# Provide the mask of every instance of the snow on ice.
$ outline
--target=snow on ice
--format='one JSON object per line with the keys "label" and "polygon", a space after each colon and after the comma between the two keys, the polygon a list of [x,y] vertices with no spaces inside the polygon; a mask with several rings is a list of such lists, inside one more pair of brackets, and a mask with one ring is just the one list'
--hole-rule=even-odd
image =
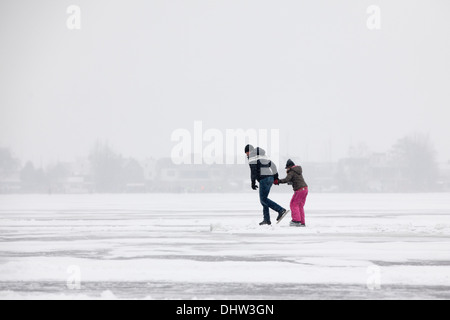
{"label": "snow on ice", "polygon": [[[212,194],[76,195],[0,195],[0,299],[204,299],[295,299],[328,298],[350,299],[431,298],[450,298],[450,195],[444,194],[310,194],[306,208],[307,228],[290,228],[288,217],[279,225],[259,227],[262,216],[257,193],[216,195]],[[274,194],[272,199],[286,206],[290,203],[290,194]]]}

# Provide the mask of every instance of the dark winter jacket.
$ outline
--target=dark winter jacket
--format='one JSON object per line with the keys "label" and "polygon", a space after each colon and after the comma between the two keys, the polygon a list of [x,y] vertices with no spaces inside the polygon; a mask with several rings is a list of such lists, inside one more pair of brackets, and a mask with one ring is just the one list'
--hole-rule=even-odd
{"label": "dark winter jacket", "polygon": [[300,189],[308,187],[308,186],[305,181],[302,172],[302,167],[300,166],[294,166],[288,170],[288,174],[286,178],[284,179],[279,180],[280,185],[281,184],[288,184],[293,186],[294,191],[296,191]]}
{"label": "dark winter jacket", "polygon": [[252,184],[255,184],[256,181],[260,182],[262,180],[269,177],[273,177],[278,178],[278,173],[276,165],[266,156],[266,151],[260,148],[256,148],[250,152],[249,157],[249,164],[251,172],[251,176]]}

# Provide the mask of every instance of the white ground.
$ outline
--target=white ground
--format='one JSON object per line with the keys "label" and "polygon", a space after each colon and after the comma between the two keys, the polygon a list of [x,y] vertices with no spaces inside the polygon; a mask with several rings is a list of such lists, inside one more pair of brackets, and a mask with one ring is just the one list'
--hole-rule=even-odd
{"label": "white ground", "polygon": [[[118,298],[133,299],[308,299],[314,298],[371,299],[450,298],[450,194],[353,194],[310,194],[307,205],[307,228],[290,228],[288,216],[281,225],[259,227],[262,216],[256,192],[246,194],[200,195],[0,195],[0,299],[86,299]],[[290,194],[275,194],[271,197],[286,207],[289,203]]]}

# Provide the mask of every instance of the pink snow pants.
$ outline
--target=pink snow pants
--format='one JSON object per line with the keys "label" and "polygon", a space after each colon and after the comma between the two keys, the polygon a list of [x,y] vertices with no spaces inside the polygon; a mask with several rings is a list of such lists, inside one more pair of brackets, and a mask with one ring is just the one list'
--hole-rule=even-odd
{"label": "pink snow pants", "polygon": [[290,205],[292,216],[293,221],[302,222],[300,223],[305,224],[305,216],[304,207],[308,193],[308,188],[304,188],[294,192]]}

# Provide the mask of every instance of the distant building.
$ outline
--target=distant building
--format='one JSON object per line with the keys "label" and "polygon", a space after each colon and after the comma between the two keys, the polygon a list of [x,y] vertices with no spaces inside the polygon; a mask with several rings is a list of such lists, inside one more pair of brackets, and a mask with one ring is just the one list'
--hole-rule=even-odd
{"label": "distant building", "polygon": [[221,165],[176,165],[169,159],[162,159],[157,162],[157,175],[155,182],[157,190],[163,192],[208,192],[206,193],[217,192],[241,191],[243,177],[240,173],[242,165],[231,166]]}
{"label": "distant building", "polygon": [[15,173],[4,174],[0,179],[0,193],[19,193],[22,191],[22,187],[20,173],[18,172],[13,172]]}
{"label": "distant building", "polygon": [[438,182],[439,188],[443,191],[449,192],[450,190],[450,161],[447,162],[439,164],[439,178]]}
{"label": "distant building", "polygon": [[83,158],[79,158],[74,162],[68,164],[69,175],[66,178],[64,182],[63,192],[71,194],[79,194],[92,193],[94,190],[93,182],[91,180],[91,165],[88,159]]}
{"label": "distant building", "polygon": [[396,192],[400,190],[402,183],[401,178],[398,174],[396,168],[391,165],[391,162],[388,154],[384,153],[374,153],[364,157],[356,157],[341,159],[338,163],[336,177],[340,192]]}
{"label": "distant building", "polygon": [[85,177],[79,176],[71,176],[66,179],[64,187],[64,193],[75,194],[82,194],[91,193],[93,190],[93,186],[92,182],[87,181]]}

